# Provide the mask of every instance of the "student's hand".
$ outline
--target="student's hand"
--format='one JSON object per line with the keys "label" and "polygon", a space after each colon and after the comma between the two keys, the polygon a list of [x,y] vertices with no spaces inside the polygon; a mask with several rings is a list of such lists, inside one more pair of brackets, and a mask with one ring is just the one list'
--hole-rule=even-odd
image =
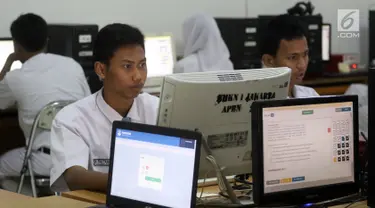
{"label": "student's hand", "polygon": [[19,58],[17,54],[15,53],[11,53],[7,58],[7,59],[3,67],[3,68],[2,72],[9,72],[13,63],[14,62],[19,60]]}
{"label": "student's hand", "polygon": [[8,73],[11,69],[11,65],[12,67],[13,62],[19,60],[19,58],[17,54],[15,53],[11,53],[8,57],[1,71],[0,76],[0,80],[1,82],[4,78],[7,72]]}

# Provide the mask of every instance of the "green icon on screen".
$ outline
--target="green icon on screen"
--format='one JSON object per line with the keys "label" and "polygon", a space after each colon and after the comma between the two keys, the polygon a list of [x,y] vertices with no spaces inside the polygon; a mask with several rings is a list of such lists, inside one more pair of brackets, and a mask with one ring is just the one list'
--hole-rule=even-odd
{"label": "green icon on screen", "polygon": [[161,179],[159,178],[155,178],[147,176],[146,175],[145,180],[152,182],[154,182],[161,183]]}
{"label": "green icon on screen", "polygon": [[312,110],[304,110],[306,111],[302,111],[302,115],[310,115],[314,113],[314,111]]}

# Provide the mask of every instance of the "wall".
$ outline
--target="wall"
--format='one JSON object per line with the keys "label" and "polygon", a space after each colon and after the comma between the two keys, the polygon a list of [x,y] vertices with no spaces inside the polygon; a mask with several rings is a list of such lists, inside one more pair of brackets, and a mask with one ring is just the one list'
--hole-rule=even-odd
{"label": "wall", "polygon": [[[146,34],[158,34],[167,32],[173,34],[176,40],[177,52],[180,54],[182,50],[181,41],[181,24],[186,17],[195,12],[202,11],[217,17],[255,17],[261,14],[278,14],[283,13],[289,8],[295,4],[299,0],[110,0],[104,1],[82,0],[13,0],[1,5],[0,10],[0,37],[4,37],[9,36],[9,25],[20,13],[33,12],[42,15],[49,23],[96,23],[101,27],[108,23],[117,22],[123,22],[132,24],[138,26]],[[375,0],[311,0],[315,8],[315,13],[321,13],[325,22],[332,24],[332,53],[361,53],[361,59],[364,64],[368,56],[368,10],[372,4],[375,4]],[[360,39],[343,39],[337,38],[336,25],[336,15],[339,8],[355,9],[360,9],[361,15],[361,23]]]}

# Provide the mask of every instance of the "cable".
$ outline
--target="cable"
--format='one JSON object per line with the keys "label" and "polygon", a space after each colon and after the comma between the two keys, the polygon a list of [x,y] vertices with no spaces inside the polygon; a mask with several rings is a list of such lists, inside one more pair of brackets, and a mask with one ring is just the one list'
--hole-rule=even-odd
{"label": "cable", "polygon": [[366,143],[367,146],[368,140],[364,133],[361,131],[360,133],[363,138],[365,139]]}
{"label": "cable", "polygon": [[209,172],[210,174],[210,169],[209,171],[207,171],[203,180],[203,184],[201,188],[201,192],[199,198],[198,198],[204,205],[204,200],[203,202],[202,198],[204,191],[206,180],[208,176]]}

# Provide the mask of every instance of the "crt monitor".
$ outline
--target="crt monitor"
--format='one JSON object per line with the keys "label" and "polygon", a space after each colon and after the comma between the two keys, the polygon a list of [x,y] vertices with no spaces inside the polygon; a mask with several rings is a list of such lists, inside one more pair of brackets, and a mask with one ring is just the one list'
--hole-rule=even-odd
{"label": "crt monitor", "polygon": [[148,89],[157,87],[160,93],[160,86],[165,75],[173,74],[173,70],[175,61],[175,57],[172,36],[168,35],[162,36],[145,36],[145,50],[147,62],[147,67],[148,71],[147,80],[145,84],[145,92]]}
{"label": "crt monitor", "polygon": [[326,23],[322,25],[322,60],[325,61],[330,61],[331,51],[331,25]]}
{"label": "crt monitor", "polygon": [[[12,39],[10,38],[0,38],[0,70],[1,70],[5,63],[9,55],[14,52],[14,48]],[[17,61],[13,63],[11,67],[11,70],[18,69],[22,67],[22,63],[19,61]]]}
{"label": "crt monitor", "polygon": [[336,198],[358,193],[359,189],[358,134],[358,96],[337,96],[335,97],[326,97],[282,100],[278,101],[261,101],[253,104],[252,120],[258,122],[253,122],[253,162],[254,202],[259,205],[264,205],[268,203],[286,202],[293,203],[305,203]]}
{"label": "crt monitor", "polygon": [[[225,168],[224,174],[228,176],[251,173],[252,169],[251,144],[251,106],[254,100],[281,99],[285,99],[288,94],[289,83],[291,70],[288,68],[267,68],[263,69],[256,69],[231,71],[209,72],[183,73],[166,76],[163,82],[159,112],[157,124],[161,126],[200,131],[206,139],[208,146],[219,165]],[[211,165],[206,159],[207,154],[202,147],[199,175],[201,179],[217,176]]]}

